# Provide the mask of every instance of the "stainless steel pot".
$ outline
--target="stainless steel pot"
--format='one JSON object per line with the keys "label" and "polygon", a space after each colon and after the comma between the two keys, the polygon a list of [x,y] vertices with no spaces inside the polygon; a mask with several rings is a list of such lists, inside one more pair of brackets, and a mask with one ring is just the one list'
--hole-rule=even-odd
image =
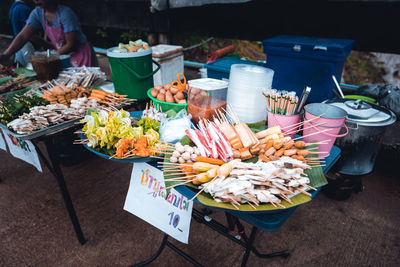
{"label": "stainless steel pot", "polygon": [[393,124],[396,120],[396,116],[392,111],[375,104],[361,100],[341,99],[336,99],[325,102],[343,109],[348,113],[348,117],[346,124],[349,130],[348,134],[344,137],[336,140],[335,144],[342,149],[342,158],[339,164],[339,172],[343,174],[352,175],[364,175],[370,173],[373,169],[378,151],[387,126]]}

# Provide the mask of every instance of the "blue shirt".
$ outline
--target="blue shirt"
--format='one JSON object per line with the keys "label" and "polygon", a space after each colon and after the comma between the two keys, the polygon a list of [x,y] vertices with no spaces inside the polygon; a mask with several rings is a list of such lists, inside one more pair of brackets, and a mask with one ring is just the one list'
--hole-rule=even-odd
{"label": "blue shirt", "polygon": [[[81,26],[75,13],[72,9],[66,6],[59,4],[58,9],[54,18],[53,24],[52,25],[46,20],[47,25],[49,25],[53,28],[60,27],[59,20],[60,20],[63,27],[64,33],[75,31],[77,32],[77,40],[79,44],[85,43],[87,40],[86,36],[82,33]],[[26,23],[32,27],[38,29],[44,29],[44,13],[42,8],[36,7],[31,13]]]}
{"label": "blue shirt", "polygon": [[28,18],[31,11],[31,8],[27,5],[21,2],[14,2],[11,7],[9,13],[9,18],[11,22],[14,37],[18,35],[18,33],[22,30],[26,23],[27,18]]}

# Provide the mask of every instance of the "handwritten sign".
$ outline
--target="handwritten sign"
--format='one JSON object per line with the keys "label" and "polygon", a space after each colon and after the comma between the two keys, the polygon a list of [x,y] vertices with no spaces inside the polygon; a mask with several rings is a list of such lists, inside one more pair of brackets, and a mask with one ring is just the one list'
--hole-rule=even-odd
{"label": "handwritten sign", "polygon": [[7,149],[6,144],[3,137],[2,131],[0,129],[0,149],[7,151]]}
{"label": "handwritten sign", "polygon": [[26,140],[22,140],[14,136],[13,133],[7,130],[3,129],[4,135],[5,138],[9,149],[11,154],[15,157],[20,159],[34,166],[38,171],[42,172],[42,169],[38,155],[34,146],[30,141]]}
{"label": "handwritten sign", "polygon": [[130,184],[124,207],[125,210],[133,214],[146,221],[167,234],[181,242],[188,244],[188,240],[189,234],[193,202],[188,199],[174,189],[170,190],[168,196],[166,190],[160,190],[165,187],[164,179],[162,171],[145,163],[135,163],[132,172]]}

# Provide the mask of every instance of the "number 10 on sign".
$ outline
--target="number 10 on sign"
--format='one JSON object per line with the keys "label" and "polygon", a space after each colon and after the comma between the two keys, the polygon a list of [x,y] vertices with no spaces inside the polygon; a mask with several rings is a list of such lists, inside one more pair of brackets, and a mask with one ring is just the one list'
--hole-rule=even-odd
{"label": "number 10 on sign", "polygon": [[[180,217],[178,214],[173,213],[175,212],[171,212],[168,214],[170,217],[169,225],[173,224],[171,225],[175,228],[177,227],[179,223]],[[173,215],[175,214],[175,216]]]}

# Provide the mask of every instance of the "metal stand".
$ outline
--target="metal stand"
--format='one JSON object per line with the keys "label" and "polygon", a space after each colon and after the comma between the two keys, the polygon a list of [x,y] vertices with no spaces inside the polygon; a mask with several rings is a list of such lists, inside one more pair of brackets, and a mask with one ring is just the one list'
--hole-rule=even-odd
{"label": "metal stand", "polygon": [[[234,242],[240,245],[246,249],[242,259],[242,263],[241,266],[246,266],[249,256],[252,251],[257,257],[264,258],[269,258],[278,256],[287,257],[290,255],[290,250],[285,250],[281,251],[267,254],[260,253],[253,245],[256,235],[258,228],[253,226],[250,236],[251,237],[247,237],[244,227],[241,223],[238,218],[226,212],[225,213],[228,225],[228,227],[216,221],[209,217],[205,214],[195,209],[193,209],[192,217],[199,223],[202,223]],[[131,267],[138,267],[146,265],[150,263],[156,259],[161,253],[166,246],[170,247],[174,251],[183,257],[191,263],[196,266],[202,266],[202,265],[178,248],[168,241],[168,235],[164,234],[163,240],[158,250],[153,256],[146,260]],[[234,236],[231,234],[235,228],[235,224],[238,230],[238,235]]]}
{"label": "metal stand", "polygon": [[37,145],[36,142],[33,142],[37,152],[39,156],[43,161],[46,166],[52,174],[56,179],[59,187],[71,221],[73,225],[78,241],[83,245],[86,241],[82,232],[81,227],[74,208],[69,192],[64,179],[62,171],[61,171],[59,158],[57,152],[55,148],[54,140],[52,136],[49,137],[45,138],[44,137],[44,141],[46,148],[51,164],[51,166],[49,162]]}

